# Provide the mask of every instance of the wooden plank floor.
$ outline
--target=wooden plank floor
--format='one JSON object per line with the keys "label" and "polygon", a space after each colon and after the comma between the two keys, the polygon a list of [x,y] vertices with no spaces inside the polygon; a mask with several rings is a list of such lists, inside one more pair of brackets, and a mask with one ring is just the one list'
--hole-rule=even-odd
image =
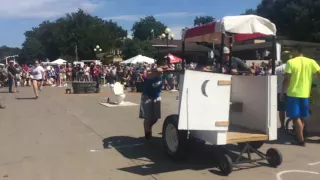
{"label": "wooden plank floor", "polygon": [[229,131],[227,133],[227,144],[238,143],[245,142],[260,141],[264,141],[268,140],[268,135],[258,131],[249,129],[234,125],[230,125],[229,127]]}

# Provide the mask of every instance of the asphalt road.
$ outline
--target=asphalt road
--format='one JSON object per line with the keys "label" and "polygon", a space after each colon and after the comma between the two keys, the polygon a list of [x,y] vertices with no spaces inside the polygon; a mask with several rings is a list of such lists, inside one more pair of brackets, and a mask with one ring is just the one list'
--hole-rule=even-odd
{"label": "asphalt road", "polygon": [[[320,159],[319,155],[320,149],[319,141],[310,141],[305,148],[283,144],[292,137],[281,134],[278,141],[265,144],[261,150],[265,152],[270,147],[278,148],[283,154],[283,164],[277,168],[271,168],[263,163],[253,165],[249,164],[242,165],[238,168],[228,177],[221,176],[219,170],[215,167],[214,148],[208,145],[195,145],[190,156],[186,161],[178,163],[171,160],[164,153],[161,138],[161,130],[164,118],[156,124],[154,131],[155,136],[149,144],[144,141],[143,134],[142,121],[138,118],[139,106],[110,108],[101,105],[97,102],[105,101],[111,94],[108,88],[104,88],[100,94],[88,95],[65,95],[65,88],[49,87],[43,89],[38,100],[32,100],[33,94],[31,88],[21,88],[19,93],[11,94],[5,93],[6,89],[0,89],[0,99],[7,105],[7,109],[0,109],[0,179],[13,180],[102,180],[110,179],[123,180],[127,179],[134,180],[154,179],[169,180],[186,179],[209,180],[243,180],[248,179],[271,180],[293,180],[297,179],[312,180],[320,179]],[[162,109],[163,117],[177,112],[178,103],[176,99],[177,93],[165,92],[163,96]],[[139,103],[140,93],[127,93],[127,100]],[[227,149],[237,149],[232,144]]]}

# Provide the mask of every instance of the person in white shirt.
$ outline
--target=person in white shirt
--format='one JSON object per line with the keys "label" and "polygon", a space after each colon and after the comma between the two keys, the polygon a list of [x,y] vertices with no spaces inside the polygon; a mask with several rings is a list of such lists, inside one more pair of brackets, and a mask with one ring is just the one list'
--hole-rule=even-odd
{"label": "person in white shirt", "polygon": [[41,90],[43,83],[43,81],[45,77],[45,71],[43,67],[41,65],[40,67],[39,61],[36,60],[33,67],[32,67],[30,71],[32,75],[32,82],[33,88],[35,95],[35,99],[38,99],[39,95],[38,96],[38,91],[42,91]]}

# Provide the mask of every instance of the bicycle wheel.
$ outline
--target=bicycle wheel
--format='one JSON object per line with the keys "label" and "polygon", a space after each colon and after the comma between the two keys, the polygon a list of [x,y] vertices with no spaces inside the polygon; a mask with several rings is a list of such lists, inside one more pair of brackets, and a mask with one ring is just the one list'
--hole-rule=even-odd
{"label": "bicycle wheel", "polygon": [[293,119],[290,118],[286,120],[285,128],[287,133],[294,136],[296,135],[296,131],[294,125]]}

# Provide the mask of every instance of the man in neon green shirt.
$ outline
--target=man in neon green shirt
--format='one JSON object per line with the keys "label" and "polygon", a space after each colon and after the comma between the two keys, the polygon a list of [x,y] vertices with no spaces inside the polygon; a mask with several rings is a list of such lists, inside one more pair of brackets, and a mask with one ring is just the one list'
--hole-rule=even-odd
{"label": "man in neon green shirt", "polygon": [[305,119],[309,117],[309,100],[312,83],[313,74],[317,74],[320,79],[320,68],[316,61],[312,59],[307,58],[303,56],[302,49],[300,46],[295,46],[292,51],[293,59],[288,60],[285,70],[285,77],[283,82],[282,95],[287,91],[286,108],[286,115],[294,120],[297,133],[298,145],[305,146],[303,134],[304,123]]}

